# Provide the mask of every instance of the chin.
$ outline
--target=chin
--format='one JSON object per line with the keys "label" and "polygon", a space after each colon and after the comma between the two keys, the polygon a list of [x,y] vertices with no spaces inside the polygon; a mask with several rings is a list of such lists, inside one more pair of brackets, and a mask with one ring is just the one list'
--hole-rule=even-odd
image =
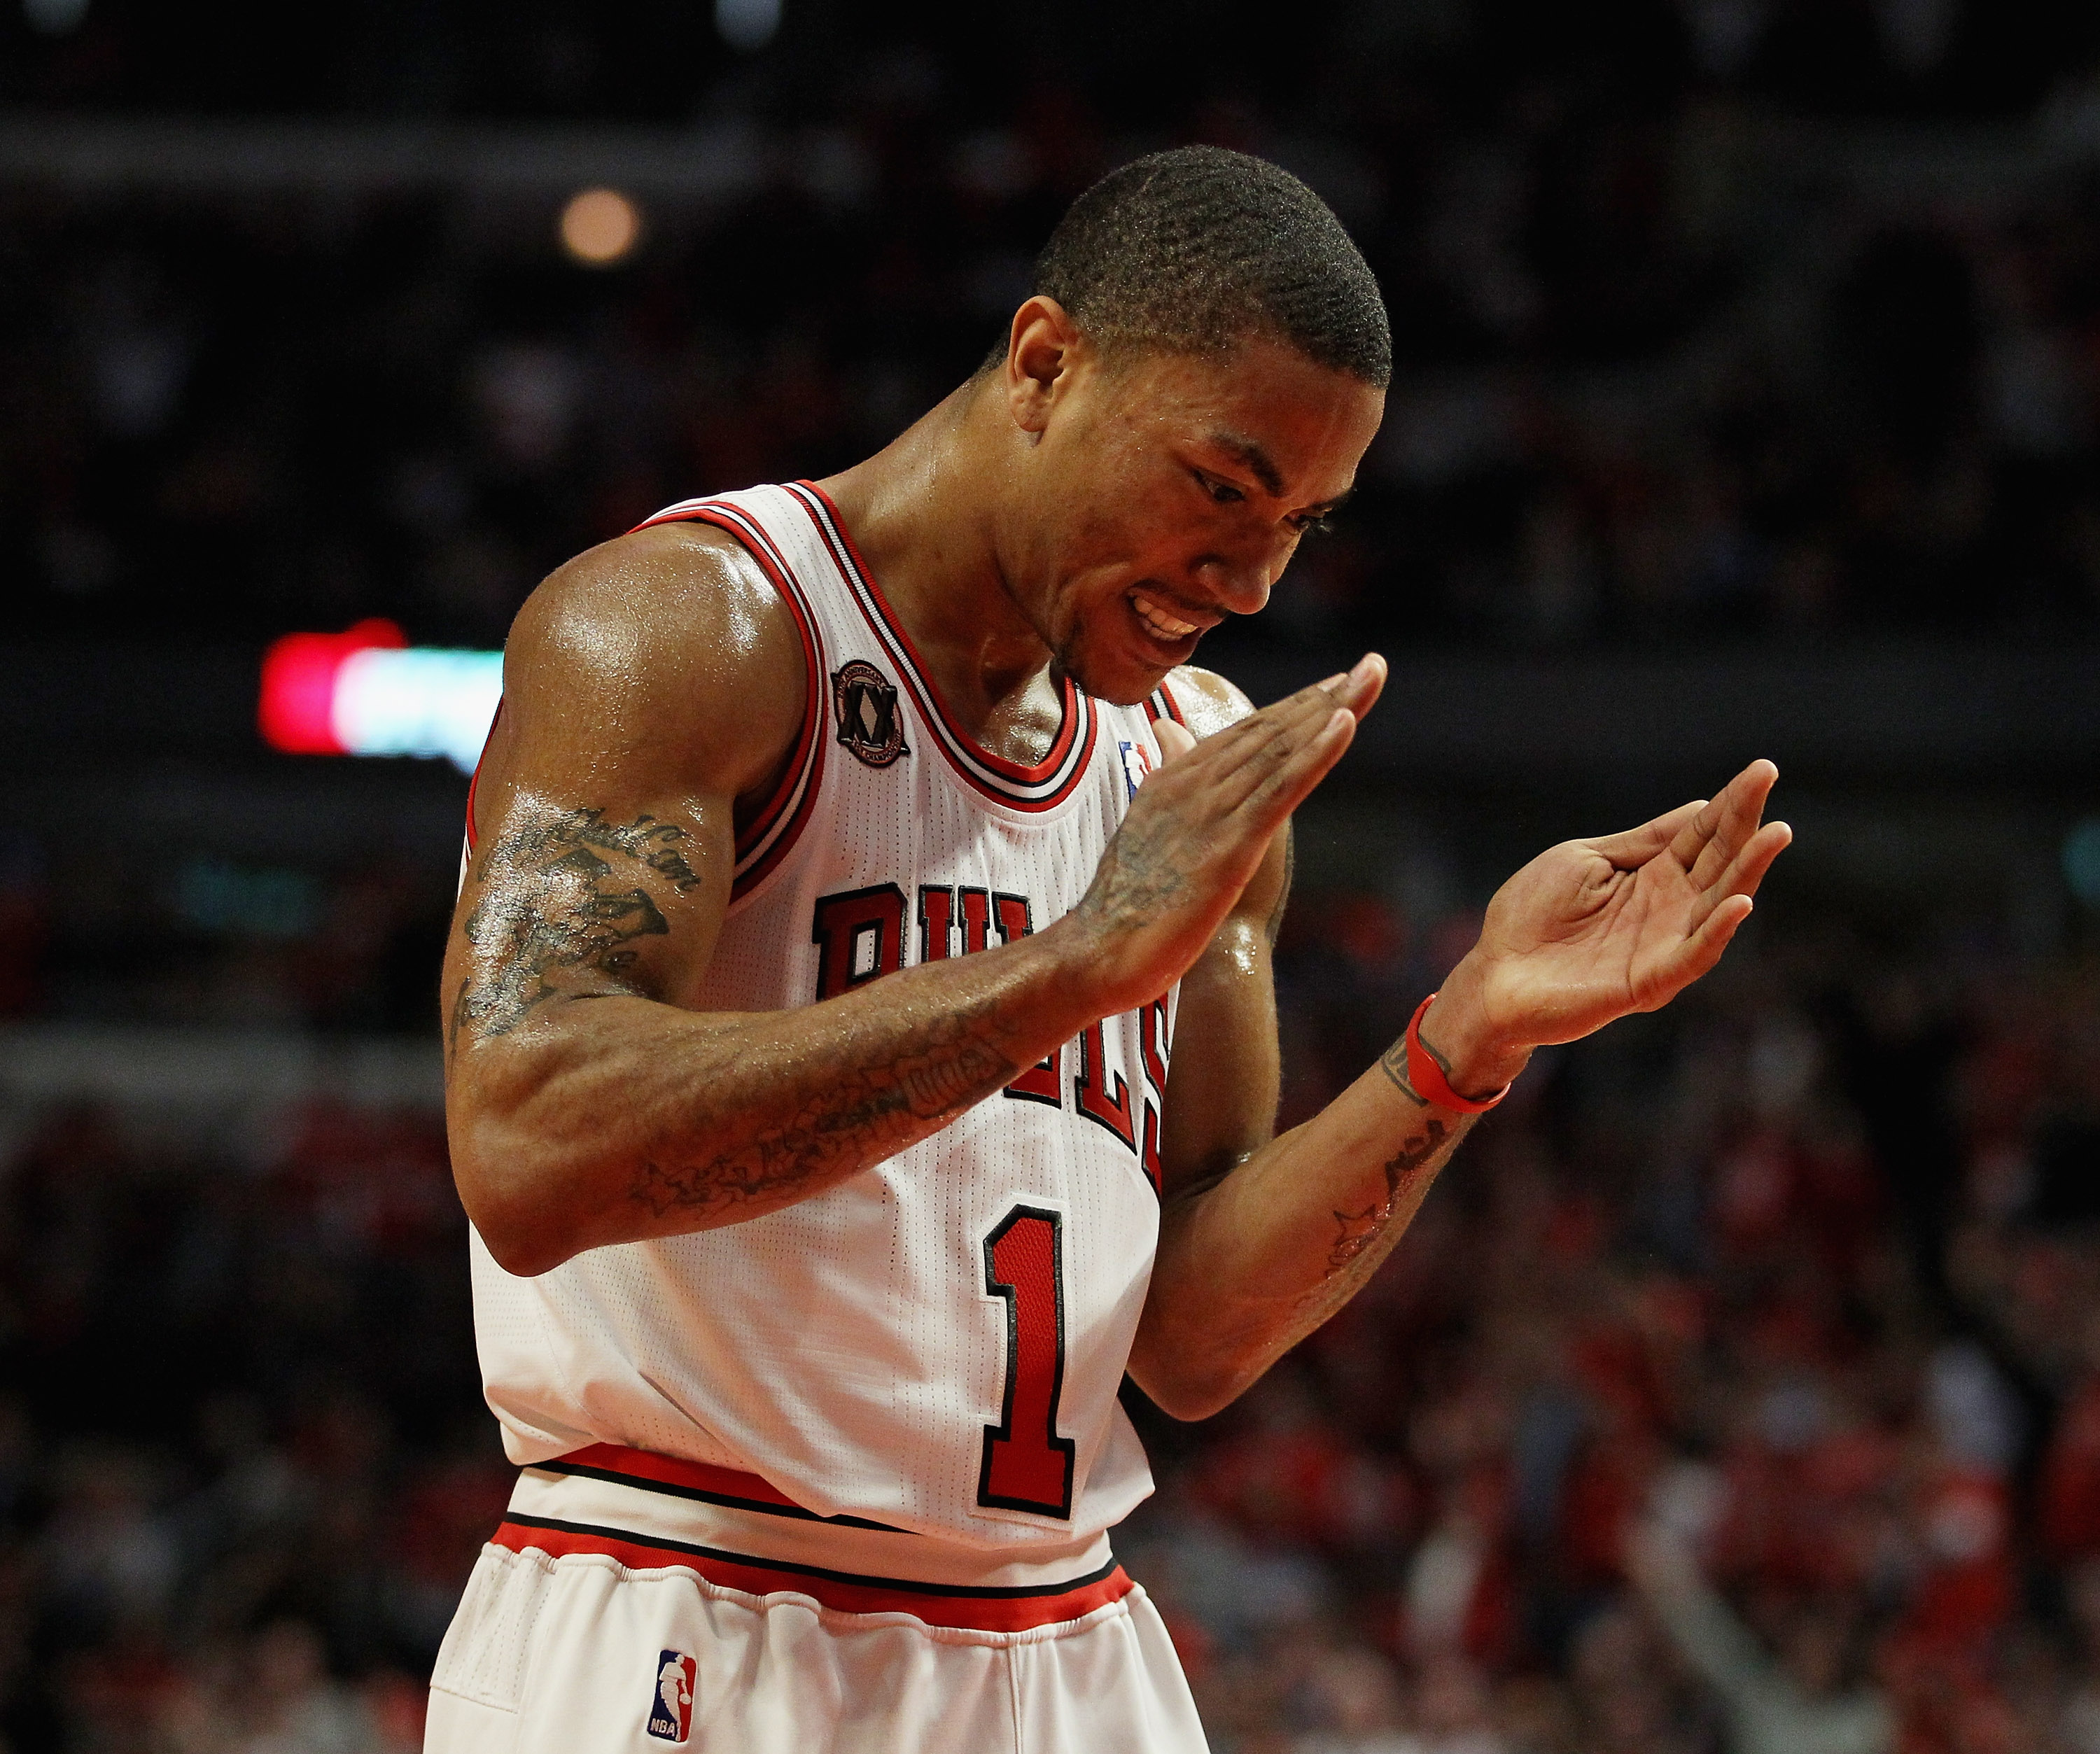
{"label": "chin", "polygon": [[1082,650],[1055,654],[1059,668],[1085,694],[1110,704],[1125,707],[1138,705],[1162,685],[1171,667],[1154,668],[1140,667],[1127,659],[1119,662],[1096,663]]}

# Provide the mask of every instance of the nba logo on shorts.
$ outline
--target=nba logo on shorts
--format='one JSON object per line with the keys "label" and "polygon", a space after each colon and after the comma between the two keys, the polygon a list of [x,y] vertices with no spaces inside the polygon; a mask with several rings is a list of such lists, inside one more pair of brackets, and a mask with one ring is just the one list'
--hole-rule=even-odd
{"label": "nba logo on shorts", "polygon": [[660,1655],[655,1694],[646,1727],[649,1735],[671,1743],[686,1743],[690,1731],[696,1671],[695,1659],[674,1650],[663,1650]]}
{"label": "nba logo on shorts", "polygon": [[1128,741],[1122,741],[1119,744],[1123,769],[1130,795],[1134,797],[1140,785],[1153,768],[1149,754],[1142,746]]}

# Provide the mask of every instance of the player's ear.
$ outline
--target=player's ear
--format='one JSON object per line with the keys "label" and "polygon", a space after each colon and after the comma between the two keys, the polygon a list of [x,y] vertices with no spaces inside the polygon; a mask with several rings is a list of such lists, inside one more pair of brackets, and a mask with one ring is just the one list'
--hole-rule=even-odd
{"label": "player's ear", "polygon": [[1064,309],[1055,299],[1038,293],[1017,309],[1012,323],[1004,380],[1012,418],[1023,430],[1039,434],[1047,423],[1051,406],[1069,371],[1079,333]]}

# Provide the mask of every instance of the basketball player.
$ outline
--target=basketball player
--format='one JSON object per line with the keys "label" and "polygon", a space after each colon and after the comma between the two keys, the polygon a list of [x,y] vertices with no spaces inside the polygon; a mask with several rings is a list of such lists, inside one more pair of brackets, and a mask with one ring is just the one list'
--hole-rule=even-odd
{"label": "basketball player", "polygon": [[1376,282],[1330,213],[1293,178],[1249,156],[1197,148],[1139,160],[1082,196],[1057,229],[996,355],[882,453],[835,478],[690,500],[557,571],[521,613],[506,650],[506,701],[470,803],[471,852],[446,966],[451,1146],[466,1211],[486,1393],[523,1475],[438,1661],[430,1748],[575,1754],[677,1744],[739,1754],[831,1750],[1194,1754],[1203,1734],[1158,1614],[1115,1562],[1106,1533],[1151,1487],[1116,1391],[1126,1373],[1175,1417],[1215,1412],[1348,1299],[1388,1254],[1446,1157],[1532,1051],[1663,1003],[1718,958],[1789,831],[1761,822],[1770,764],[1635,831],[1547,851],[1496,896],[1480,941],[1392,1051],[1314,1121],[1272,1138],[1279,1072],[1268,952],[1288,887],[1290,814],[1343,753],[1385,676],[1377,656],[1261,711],[1189,661],[1205,630],[1262,607],[1302,535],[1343,502],[1381,416],[1390,342]]}

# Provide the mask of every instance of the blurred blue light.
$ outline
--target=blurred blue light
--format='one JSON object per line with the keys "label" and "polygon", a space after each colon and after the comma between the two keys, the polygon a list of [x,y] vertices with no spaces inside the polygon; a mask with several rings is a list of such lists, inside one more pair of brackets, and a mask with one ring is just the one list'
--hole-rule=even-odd
{"label": "blurred blue light", "polygon": [[2080,901],[2088,906],[2100,910],[2100,818],[2089,818],[2076,824],[2066,835],[2062,851],[2062,870],[2069,887]]}
{"label": "blurred blue light", "polygon": [[782,20],[783,0],[716,0],[714,15],[717,32],[733,47],[747,54],[764,47],[777,33]]}

